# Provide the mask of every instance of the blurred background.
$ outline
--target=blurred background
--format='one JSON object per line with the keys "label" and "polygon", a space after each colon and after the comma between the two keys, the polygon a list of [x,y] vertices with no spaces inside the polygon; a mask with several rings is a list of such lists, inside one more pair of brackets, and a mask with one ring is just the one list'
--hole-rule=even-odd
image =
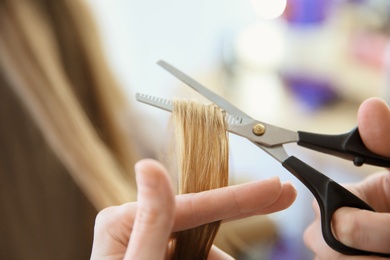
{"label": "blurred background", "polygon": [[[135,91],[165,98],[187,98],[203,100],[198,94],[186,87],[155,63],[159,60],[165,60],[229,100],[256,119],[290,129],[335,134],[346,132],[356,126],[356,113],[360,103],[366,98],[378,96],[390,102],[390,54],[389,50],[390,16],[390,2],[385,0],[253,0],[240,1],[206,0],[191,1],[169,0],[164,1],[150,0],[137,1],[123,0],[89,0],[98,20],[107,54],[115,74],[125,89],[130,101],[140,116],[139,122],[130,122],[145,125],[145,133],[156,145],[156,149],[163,148],[169,113],[135,102]],[[273,259],[311,259],[312,255],[303,245],[302,236],[304,229],[313,219],[311,194],[295,178],[273,159],[249,142],[239,137],[230,135],[231,182],[239,182],[262,179],[277,175],[284,181],[292,181],[298,189],[298,198],[292,207],[282,212],[271,215],[271,219],[276,223],[278,238],[253,247],[243,259]],[[340,183],[357,181],[377,169],[368,165],[358,169],[349,162],[303,149],[290,143],[286,148],[288,152],[300,158]]]}

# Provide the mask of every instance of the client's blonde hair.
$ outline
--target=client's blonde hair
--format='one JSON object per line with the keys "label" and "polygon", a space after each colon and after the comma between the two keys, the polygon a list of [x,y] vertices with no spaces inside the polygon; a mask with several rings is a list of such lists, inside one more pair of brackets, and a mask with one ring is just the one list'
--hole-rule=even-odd
{"label": "client's blonde hair", "polygon": [[133,167],[136,157],[133,147],[134,140],[130,141],[129,130],[134,129],[127,117],[129,108],[104,58],[97,30],[87,6],[82,0],[0,0],[0,209],[0,259],[88,259],[90,254],[94,221],[97,211],[108,206],[135,200],[136,194]]}
{"label": "client's blonde hair", "polygon": [[129,188],[135,186],[132,174],[133,161],[128,138],[121,128],[124,124],[126,106],[122,94],[117,87],[102,55],[96,30],[86,8],[82,2],[77,0],[52,1],[0,0],[1,31],[0,36],[0,62],[5,83],[14,91],[29,111],[52,148],[69,172],[98,210],[108,206],[126,202],[135,198],[135,189]]}
{"label": "client's blonde hair", "polygon": [[[228,137],[225,124],[224,113],[216,105],[204,105],[191,101],[180,101],[176,100],[174,104],[172,119],[174,125],[176,146],[178,181],[178,194],[194,193],[221,187],[228,185]],[[219,221],[179,232],[175,234],[171,245],[173,259],[206,259],[210,250],[220,225],[220,221]]]}

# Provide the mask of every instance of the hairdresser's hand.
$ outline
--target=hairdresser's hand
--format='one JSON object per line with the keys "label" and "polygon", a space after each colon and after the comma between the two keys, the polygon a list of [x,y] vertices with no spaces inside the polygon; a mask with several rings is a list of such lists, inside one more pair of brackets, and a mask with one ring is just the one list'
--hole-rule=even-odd
{"label": "hairdresser's hand", "polygon": [[[383,172],[370,176],[361,182],[356,184],[347,186],[352,192],[372,206],[377,212],[362,210],[351,208],[342,208],[336,211],[332,219],[332,225],[335,236],[343,243],[348,246],[368,251],[386,253],[390,253],[390,179],[390,172],[386,170]],[[390,111],[387,105],[382,101],[376,98],[367,100],[361,105],[358,115],[358,125],[361,136],[366,146],[372,151],[383,156],[390,157]],[[382,259],[378,257],[368,256],[347,256],[339,254],[333,250],[324,242],[320,228],[320,214],[318,206],[314,201],[313,206],[316,213],[316,219],[306,230],[304,236],[305,244],[316,254],[316,259]]]}
{"label": "hairdresser's hand", "polygon": [[[137,163],[136,168],[136,174],[138,189],[138,202],[129,203],[119,206],[107,208],[99,213],[96,220],[93,246],[91,259],[164,259],[169,237],[172,232],[190,228],[219,220],[237,219],[257,214],[265,214],[283,210],[292,204],[296,196],[295,188],[289,183],[282,184],[279,179],[275,178],[193,194],[174,196],[170,181],[166,171],[158,162],[151,160],[144,160]],[[213,246],[208,259],[230,259],[225,253]]]}

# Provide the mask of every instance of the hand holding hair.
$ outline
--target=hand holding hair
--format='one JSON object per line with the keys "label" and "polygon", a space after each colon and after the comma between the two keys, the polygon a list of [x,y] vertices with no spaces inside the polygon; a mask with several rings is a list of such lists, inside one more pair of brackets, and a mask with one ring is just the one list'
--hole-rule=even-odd
{"label": "hand holding hair", "polygon": [[[136,172],[138,189],[138,202],[127,203],[120,206],[110,207],[101,211],[96,219],[94,241],[91,259],[100,259],[104,258],[115,259],[164,259],[168,244],[169,237],[172,232],[190,228],[219,220],[226,220],[237,219],[258,214],[266,214],[282,210],[290,206],[296,198],[296,192],[291,183],[281,183],[278,178],[274,178],[211,190],[199,193],[174,196],[172,186],[167,171],[160,163],[149,159],[138,162],[135,168]],[[209,259],[226,259],[227,255],[215,247],[210,250]]]}

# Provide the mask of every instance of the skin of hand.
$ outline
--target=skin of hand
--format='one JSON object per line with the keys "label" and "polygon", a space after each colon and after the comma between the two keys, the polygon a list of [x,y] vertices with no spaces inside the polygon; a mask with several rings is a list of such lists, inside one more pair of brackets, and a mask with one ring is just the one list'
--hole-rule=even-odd
{"label": "skin of hand", "polygon": [[[339,241],[346,245],[351,247],[373,252],[390,253],[390,177],[390,171],[388,169],[381,172],[371,175],[360,182],[355,184],[346,186],[349,190],[368,203],[377,212],[374,212],[345,207],[337,210],[332,218],[332,227],[334,234]],[[385,157],[390,157],[390,111],[388,106],[385,102],[378,98],[372,98],[363,102],[358,111],[358,125],[360,134],[363,141],[367,148],[376,153]],[[313,207],[316,214],[316,220],[305,230],[304,237],[305,244],[315,253],[315,259],[358,259],[362,260],[377,259],[388,259],[386,258],[371,256],[351,256],[343,255],[333,250],[327,245],[323,239],[321,229],[319,208],[316,202],[313,202]]]}
{"label": "skin of hand", "polygon": [[[159,163],[153,160],[147,159],[138,162],[135,167],[138,190],[138,201],[107,208],[101,211],[96,218],[94,233],[94,238],[91,259],[165,259],[169,238],[172,232],[191,228],[218,220],[234,220],[258,214],[266,214],[282,210],[290,206],[296,198],[296,191],[291,183],[281,183],[277,177],[198,193],[174,196],[173,189],[166,169]],[[207,259],[233,259],[214,246]]]}

